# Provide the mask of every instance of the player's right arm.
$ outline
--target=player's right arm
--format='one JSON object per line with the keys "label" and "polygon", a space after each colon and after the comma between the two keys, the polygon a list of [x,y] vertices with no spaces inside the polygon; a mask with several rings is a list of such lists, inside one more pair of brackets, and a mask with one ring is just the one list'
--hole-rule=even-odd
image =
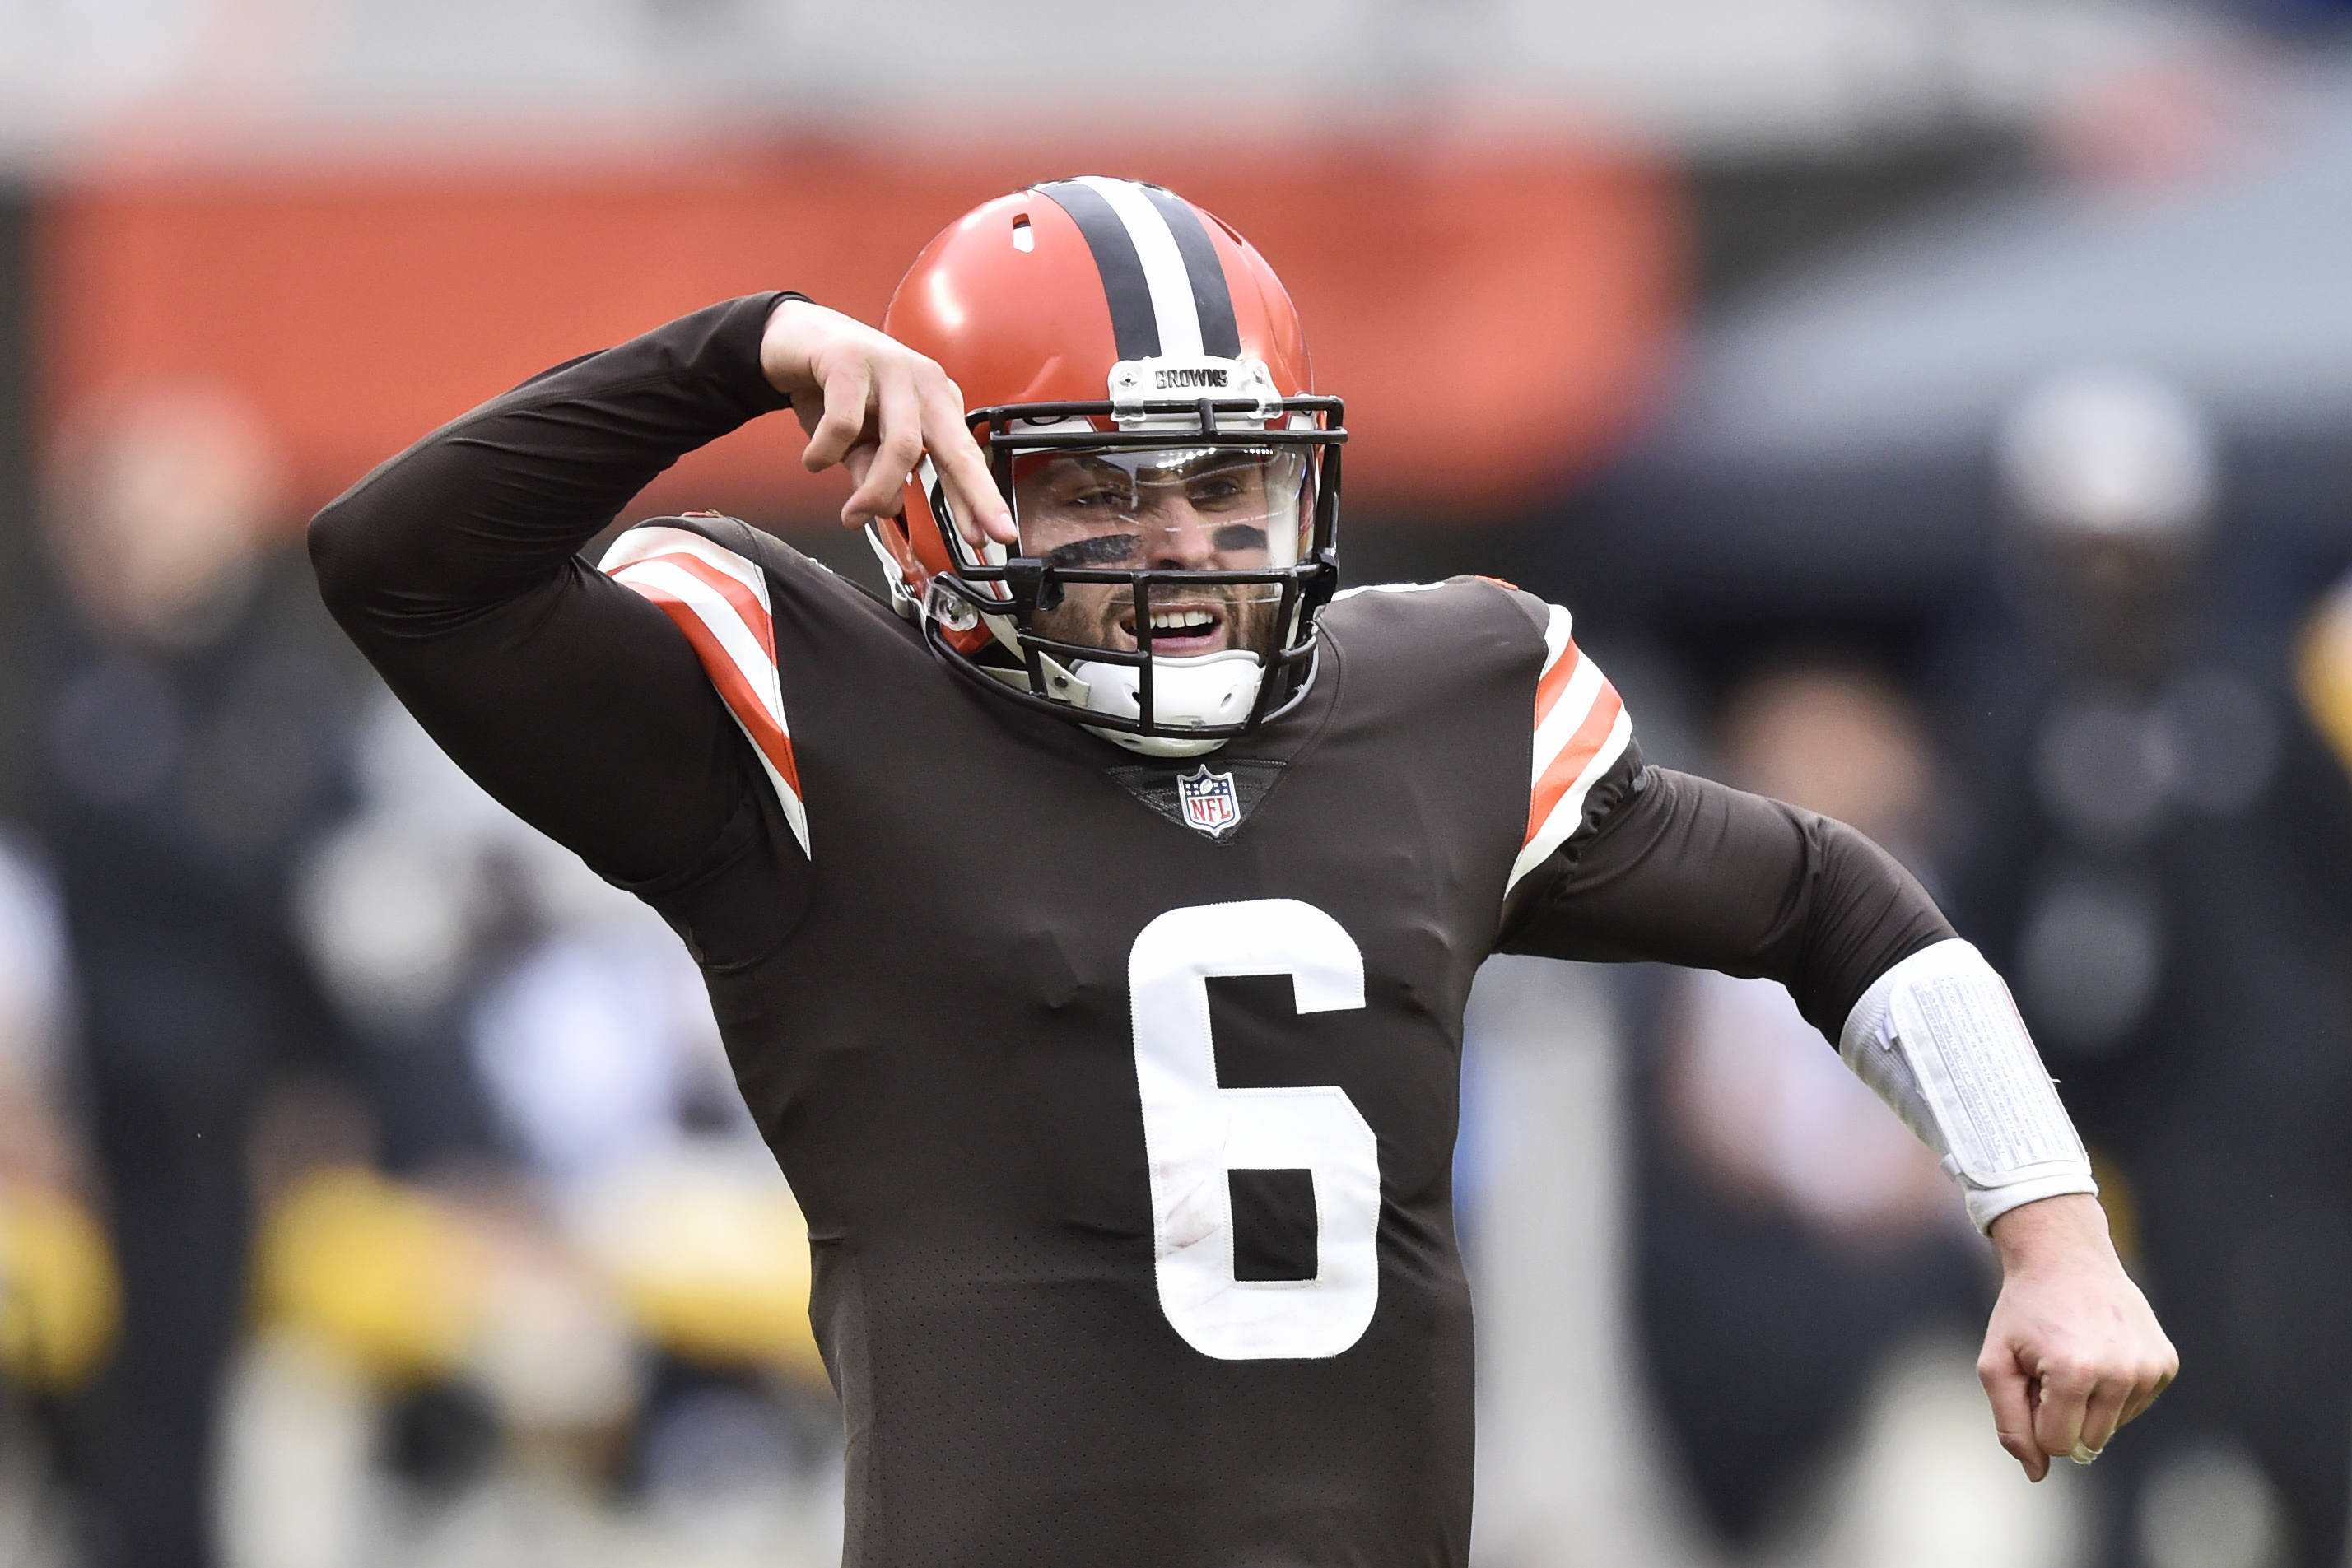
{"label": "player's right arm", "polygon": [[954,395],[938,367],[871,329],[792,296],[760,295],[715,306],[543,373],[436,432],[383,465],[318,516],[310,535],[322,595],[341,623],[434,738],[497,798],[615,881],[643,887],[670,883],[746,835],[729,830],[745,813],[757,774],[737,729],[687,641],[656,606],[598,573],[576,554],[646,483],[683,455],[762,413],[791,405],[813,433],[805,460],[812,468],[843,463],[857,483],[845,520],[890,510],[908,472],[929,446],[969,515],[1010,531]]}

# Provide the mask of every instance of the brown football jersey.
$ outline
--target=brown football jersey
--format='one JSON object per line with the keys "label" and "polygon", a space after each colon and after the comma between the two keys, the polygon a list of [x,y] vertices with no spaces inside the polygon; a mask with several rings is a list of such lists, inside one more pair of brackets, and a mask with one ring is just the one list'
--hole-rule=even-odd
{"label": "brown football jersey", "polygon": [[953,672],[886,605],[762,534],[723,517],[663,518],[625,533],[600,573],[574,554],[650,476],[682,453],[782,402],[758,371],[768,296],[719,306],[538,377],[419,442],[320,515],[310,540],[330,607],[419,720],[490,791],[664,914],[700,962],[741,1091],[811,1219],[816,1329],[845,1407],[849,1457],[846,1563],[863,1568],[934,1564],[1462,1564],[1468,1550],[1473,1336],[1449,1191],[1464,1007],[1475,969],[1494,951],[1702,964],[1780,978],[1832,1032],[1879,972],[1950,930],[1898,866],[1839,824],[1642,763],[1617,695],[1571,643],[1566,612],[1488,580],[1348,593],[1323,612],[1313,687],[1294,711],[1202,759],[1152,762]]}
{"label": "brown football jersey", "polygon": [[[717,921],[664,904],[709,966],[717,1011],[751,1106],[809,1215],[817,1254],[814,1318],[848,1420],[851,1562],[1460,1562],[1469,1514],[1471,1330],[1449,1188],[1464,1007],[1474,974],[1498,939],[1507,890],[1571,832],[1592,783],[1624,755],[1631,731],[1614,691],[1570,642],[1565,613],[1489,580],[1348,594],[1326,612],[1311,695],[1291,716],[1200,761],[1156,764],[959,679],[872,597],[740,522],[673,517],[624,534],[604,565],[685,630],[761,760],[771,854],[746,861]],[[762,896],[780,913],[753,932],[732,911]]]}

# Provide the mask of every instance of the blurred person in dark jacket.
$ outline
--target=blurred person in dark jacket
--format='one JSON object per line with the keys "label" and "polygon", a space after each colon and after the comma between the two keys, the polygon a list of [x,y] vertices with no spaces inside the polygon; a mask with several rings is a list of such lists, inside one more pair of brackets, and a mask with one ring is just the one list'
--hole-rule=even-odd
{"label": "blurred person in dark jacket", "polygon": [[68,435],[47,507],[52,554],[66,591],[41,645],[49,665],[38,827],[55,871],[77,977],[80,1082],[87,1093],[93,1184],[121,1260],[123,1308],[119,1345],[79,1415],[77,1467],[94,1563],[176,1568],[209,1563],[209,1476],[216,1391],[238,1330],[249,1231],[247,1131],[265,1093],[289,1072],[330,1071],[338,1033],[318,982],[289,930],[287,877],[295,854],[342,806],[340,726],[352,671],[299,566],[264,548],[279,504],[277,462],[265,433],[234,399],[202,387],[158,390],[106,406]]}
{"label": "blurred person in dark jacket", "polygon": [[2109,1521],[2103,1561],[2115,1564],[2340,1564],[2352,1472],[2352,789],[2293,694],[2291,645],[2316,565],[2221,532],[2216,444],[2198,412],[2168,386],[2132,373],[2084,371],[2049,382],[2015,410],[1998,454],[2008,499],[2005,607],[1954,663],[1953,735],[1978,814],[1977,843],[1958,885],[1957,922],[2016,983],[2017,1000],[2078,1117],[2135,1270],[2195,1373],[2134,1447],[2099,1469]]}

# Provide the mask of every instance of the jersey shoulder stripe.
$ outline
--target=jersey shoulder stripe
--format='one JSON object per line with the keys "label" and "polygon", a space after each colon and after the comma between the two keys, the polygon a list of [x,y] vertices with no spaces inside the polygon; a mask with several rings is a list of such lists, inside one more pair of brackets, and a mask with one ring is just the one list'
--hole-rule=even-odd
{"label": "jersey shoulder stripe", "polygon": [[1528,818],[1523,844],[1506,885],[1507,893],[1568,840],[1581,823],[1586,798],[1592,787],[1623,754],[1632,737],[1631,721],[1621,697],[1595,664],[1574,644],[1570,612],[1552,604],[1545,630],[1546,658],[1536,689]]}
{"label": "jersey shoulder stripe", "polygon": [[688,637],[709,678],[754,747],[803,853],[810,853],[810,838],[801,779],[782,695],[770,592],[765,572],[756,561],[687,528],[647,523],[624,532],[606,553],[599,569],[662,610]]}
{"label": "jersey shoulder stripe", "polygon": [[1358,585],[1338,591],[1333,596],[1333,603],[1342,602],[1367,594],[1412,594],[1442,591],[1454,584],[1442,581],[1433,583],[1419,582],[1403,582]]}

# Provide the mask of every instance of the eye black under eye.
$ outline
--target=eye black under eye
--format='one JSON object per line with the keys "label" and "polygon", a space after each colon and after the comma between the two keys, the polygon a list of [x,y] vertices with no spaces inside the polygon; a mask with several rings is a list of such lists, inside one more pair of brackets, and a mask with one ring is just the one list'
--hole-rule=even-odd
{"label": "eye black under eye", "polygon": [[1265,529],[1255,526],[1236,524],[1224,526],[1216,529],[1213,537],[1214,546],[1219,551],[1238,552],[1267,549],[1267,535]]}
{"label": "eye black under eye", "polygon": [[1065,569],[1078,569],[1133,559],[1138,549],[1138,536],[1131,534],[1111,534],[1076,540],[1054,548],[1040,558],[1046,565]]}

